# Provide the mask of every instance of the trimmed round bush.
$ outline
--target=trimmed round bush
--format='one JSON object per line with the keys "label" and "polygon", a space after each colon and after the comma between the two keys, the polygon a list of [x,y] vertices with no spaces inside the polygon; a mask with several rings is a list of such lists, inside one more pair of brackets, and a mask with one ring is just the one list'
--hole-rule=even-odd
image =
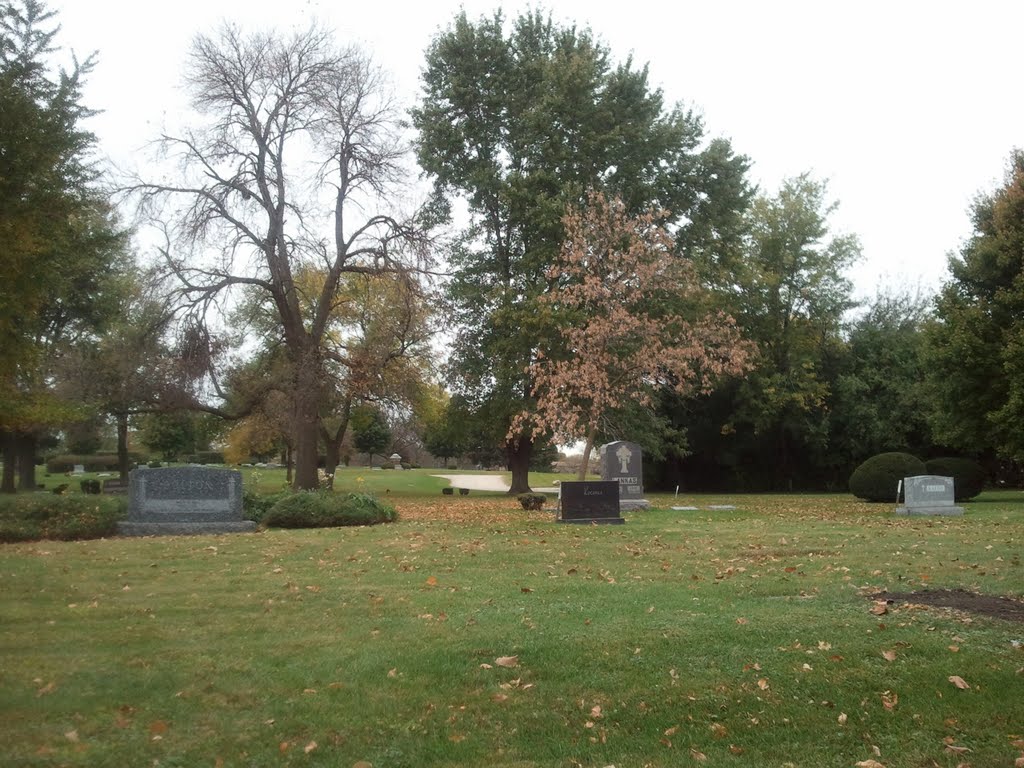
{"label": "trimmed round bush", "polygon": [[910,454],[898,452],[890,452],[876,455],[868,459],[855,469],[849,480],[849,489],[852,494],[861,499],[872,502],[894,502],[896,498],[896,491],[899,481],[906,477],[927,474],[926,466],[921,460]]}
{"label": "trimmed round bush", "polygon": [[395,521],[396,517],[394,508],[371,495],[363,493],[352,493],[341,495],[318,491],[300,491],[286,495],[275,503],[263,517],[262,522],[266,527],[293,528],[308,528],[370,525]]}
{"label": "trimmed round bush", "polygon": [[516,497],[524,510],[541,510],[547,499],[546,495],[542,493],[522,493]]}
{"label": "trimmed round bush", "polygon": [[940,457],[928,460],[925,464],[927,474],[950,477],[954,479],[955,501],[962,501],[970,499],[978,495],[983,489],[986,478],[986,472],[981,465],[970,459],[958,457]]}

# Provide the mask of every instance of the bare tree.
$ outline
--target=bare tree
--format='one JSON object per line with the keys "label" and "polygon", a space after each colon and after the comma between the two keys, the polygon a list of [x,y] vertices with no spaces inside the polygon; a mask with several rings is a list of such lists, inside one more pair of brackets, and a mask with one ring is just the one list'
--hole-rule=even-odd
{"label": "bare tree", "polygon": [[[206,323],[230,301],[231,290],[247,286],[264,294],[273,307],[291,367],[293,433],[296,459],[295,488],[317,487],[318,410],[326,383],[326,364],[336,353],[325,341],[337,293],[345,275],[403,273],[422,263],[425,242],[411,218],[401,218],[391,208],[401,178],[404,147],[398,132],[397,112],[378,71],[358,49],[337,49],[327,31],[318,27],[286,37],[275,33],[244,34],[227,25],[212,36],[198,35],[190,51],[187,82],[202,124],[177,136],[164,135],[159,143],[179,164],[179,179],[176,183],[141,181],[132,186],[168,225],[170,237],[163,256],[179,282],[175,292],[185,312]],[[322,273],[314,295],[299,295],[307,287],[295,278],[302,269]]]}

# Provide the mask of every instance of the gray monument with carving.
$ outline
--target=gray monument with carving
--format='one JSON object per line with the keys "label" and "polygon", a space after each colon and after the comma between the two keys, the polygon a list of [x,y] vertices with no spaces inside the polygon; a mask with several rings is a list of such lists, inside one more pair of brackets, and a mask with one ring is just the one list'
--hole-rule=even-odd
{"label": "gray monument with carving", "polygon": [[246,532],[256,530],[256,522],[242,519],[242,474],[236,470],[193,466],[170,468],[139,468],[131,472],[129,484],[129,515],[118,526],[119,533],[128,536]]}
{"label": "gray monument with carving", "polygon": [[951,476],[910,476],[903,479],[904,505],[897,507],[896,514],[905,515],[932,515],[955,516],[963,515],[964,511],[963,507],[955,505],[954,480]]}
{"label": "gray monument with carving", "polygon": [[642,466],[642,449],[638,444],[625,441],[616,441],[602,446],[599,451],[600,473],[602,480],[609,481],[613,480],[619,483],[620,508],[625,510],[632,509],[647,509],[651,503],[644,498]]}

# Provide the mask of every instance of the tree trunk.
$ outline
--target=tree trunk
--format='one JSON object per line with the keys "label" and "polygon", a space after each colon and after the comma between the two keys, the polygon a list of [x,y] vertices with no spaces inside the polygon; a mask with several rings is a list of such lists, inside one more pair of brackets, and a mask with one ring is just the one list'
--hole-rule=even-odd
{"label": "tree trunk", "polygon": [[341,413],[341,423],[333,435],[325,427],[321,426],[321,436],[325,445],[325,470],[332,479],[340,460],[340,449],[347,431],[351,413],[351,397],[347,397],[344,402]]}
{"label": "tree trunk", "polygon": [[17,457],[18,486],[19,490],[32,491],[37,490],[35,477],[36,435],[29,432],[15,433],[15,449]]}
{"label": "tree trunk", "polygon": [[319,413],[322,365],[316,349],[308,349],[298,358],[295,379],[293,422],[295,457],[295,469],[293,483],[293,490],[314,490],[318,488],[318,451],[320,418]]}
{"label": "tree trunk", "polygon": [[130,469],[129,465],[128,448],[128,415],[123,413],[117,415],[117,450],[119,473],[120,479],[127,482]]}
{"label": "tree trunk", "polygon": [[577,478],[578,481],[585,481],[590,459],[596,436],[596,426],[591,426],[587,434],[583,456],[579,472]]}
{"label": "tree trunk", "polygon": [[293,469],[294,465],[292,447],[286,444],[284,454],[284,461],[286,469],[286,482],[290,484],[293,479]]}
{"label": "tree trunk", "polygon": [[507,465],[512,474],[511,481],[511,486],[508,493],[512,495],[531,492],[528,476],[533,443],[527,436],[521,435],[516,443],[511,441],[506,444]]}
{"label": "tree trunk", "polygon": [[15,483],[15,475],[16,455],[13,432],[4,430],[0,432],[0,448],[2,448],[3,462],[3,468],[2,485],[0,485],[0,492],[5,493],[12,494],[16,492]]}

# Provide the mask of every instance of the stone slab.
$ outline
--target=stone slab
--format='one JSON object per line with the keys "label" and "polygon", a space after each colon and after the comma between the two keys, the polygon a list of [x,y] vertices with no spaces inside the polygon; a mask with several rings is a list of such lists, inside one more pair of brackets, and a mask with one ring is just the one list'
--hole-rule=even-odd
{"label": "stone slab", "polygon": [[559,485],[559,511],[558,522],[576,524],[621,524],[625,522],[620,515],[619,482],[613,481],[566,481]]}
{"label": "stone slab", "polygon": [[129,482],[129,512],[126,520],[119,524],[119,533],[126,535],[171,535],[252,531],[256,529],[256,523],[242,519],[242,479],[239,471],[217,468],[189,466],[168,468],[139,468],[132,471]]}
{"label": "stone slab", "polygon": [[634,506],[628,507],[633,509],[650,507],[649,503],[644,497],[642,459],[642,447],[638,444],[626,441],[616,441],[603,445],[599,450],[599,463],[600,475],[603,481],[615,481],[620,484],[619,495],[622,502],[638,503]]}

